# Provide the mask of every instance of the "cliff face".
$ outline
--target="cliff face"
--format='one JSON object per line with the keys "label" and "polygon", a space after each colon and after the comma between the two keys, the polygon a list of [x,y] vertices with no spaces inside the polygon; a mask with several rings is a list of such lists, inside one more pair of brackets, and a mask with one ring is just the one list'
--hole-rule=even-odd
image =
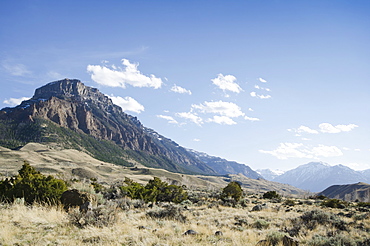
{"label": "cliff face", "polygon": [[120,107],[113,104],[110,98],[101,93],[97,89],[86,86],[78,80],[73,80],[66,79],[50,83],[36,90],[34,95],[30,100],[24,101],[18,106],[14,108],[6,108],[0,111],[0,119],[21,122],[31,122],[38,118],[50,120],[62,127],[70,129],[77,132],[87,134],[97,139],[112,141],[121,147],[126,150],[143,151],[151,155],[164,157],[182,166],[186,169],[195,172],[211,174],[216,174],[213,170],[205,164],[195,158],[174,142],[143,126],[136,118],[124,113]]}

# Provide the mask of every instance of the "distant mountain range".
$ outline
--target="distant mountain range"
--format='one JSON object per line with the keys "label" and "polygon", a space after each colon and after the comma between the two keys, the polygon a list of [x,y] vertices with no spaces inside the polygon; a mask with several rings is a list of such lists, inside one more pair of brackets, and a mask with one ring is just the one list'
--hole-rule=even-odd
{"label": "distant mountain range", "polygon": [[257,169],[256,171],[264,178],[267,180],[273,181],[271,180],[273,180],[277,177],[285,173],[283,172],[285,171],[279,170],[262,169]]}
{"label": "distant mountain range", "polygon": [[[325,163],[321,162],[310,162],[312,163],[305,164],[274,177],[269,175],[263,177],[271,181],[289,184],[301,189],[308,190],[312,192],[318,192],[322,191],[330,186],[335,185],[351,184],[354,183],[363,182],[370,183],[370,170],[360,171],[356,171],[348,167],[341,165],[331,166]],[[268,171],[263,172],[269,174]],[[262,176],[264,174],[261,172]]]}

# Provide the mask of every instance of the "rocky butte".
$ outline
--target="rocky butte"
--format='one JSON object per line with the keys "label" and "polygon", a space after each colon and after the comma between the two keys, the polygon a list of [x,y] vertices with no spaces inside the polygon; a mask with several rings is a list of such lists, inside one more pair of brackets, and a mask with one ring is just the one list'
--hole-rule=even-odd
{"label": "rocky butte", "polygon": [[[19,124],[24,128],[38,128],[33,123],[40,119],[51,121],[61,127],[70,129],[79,134],[86,134],[93,137],[97,140],[105,140],[114,143],[119,146],[124,150],[128,150],[135,151],[140,154],[145,153],[154,167],[161,167],[171,171],[191,173],[216,174],[214,170],[196,158],[183,148],[173,141],[162,136],[153,130],[145,127],[134,117],[123,112],[121,108],[113,103],[112,100],[102,93],[97,89],[86,86],[80,81],[75,79],[66,79],[49,83],[37,89],[31,99],[23,102],[19,105],[13,108],[5,108],[0,111],[0,118],[3,124],[13,123],[13,137],[24,142],[31,142],[40,139],[28,139],[19,132]],[[3,132],[0,136],[3,139],[9,137]],[[166,163],[165,167],[160,165]]]}

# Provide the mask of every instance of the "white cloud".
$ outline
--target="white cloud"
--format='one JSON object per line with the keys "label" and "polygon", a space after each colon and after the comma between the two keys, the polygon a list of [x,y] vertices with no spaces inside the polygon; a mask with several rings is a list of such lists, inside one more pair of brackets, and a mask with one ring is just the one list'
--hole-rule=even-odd
{"label": "white cloud", "polygon": [[183,112],[179,113],[176,113],[176,116],[186,119],[187,119],[200,126],[201,125],[203,124],[203,119],[196,115],[196,114],[189,112]]}
{"label": "white cloud", "polygon": [[364,164],[366,163],[349,163],[345,164],[345,166],[350,167],[352,169],[359,171],[363,170],[370,169],[370,165],[368,163]]}
{"label": "white cloud", "polygon": [[130,61],[126,59],[122,59],[122,64],[124,65],[124,69],[111,69],[107,67],[98,65],[88,65],[87,70],[91,75],[91,79],[99,84],[112,87],[119,87],[126,88],[126,84],[136,87],[152,87],[156,89],[160,88],[163,83],[161,79],[156,77],[152,75],[147,76],[142,74],[137,68],[139,64],[130,63]]}
{"label": "white cloud", "polygon": [[228,90],[229,91],[237,93],[239,93],[243,90],[242,89],[236,82],[235,84],[236,78],[236,77],[232,75],[228,75],[224,76],[223,74],[218,74],[218,77],[214,79],[211,80],[213,83],[214,84],[224,91]]}
{"label": "white cloud", "polygon": [[196,138],[194,139],[193,140],[193,141],[198,142],[202,141],[201,140]]}
{"label": "white cloud", "polygon": [[129,111],[137,113],[139,113],[142,111],[144,111],[144,106],[139,103],[134,99],[130,97],[127,96],[123,98],[119,96],[116,97],[112,95],[113,96],[108,96],[112,99],[113,103],[121,107],[123,111]]}
{"label": "white cloud", "polygon": [[244,116],[245,121],[246,120],[253,121],[260,121],[260,119],[258,118],[254,118],[246,116]]}
{"label": "white cloud", "polygon": [[47,76],[51,79],[57,80],[63,78],[63,77],[60,73],[53,71],[49,71],[47,74]]}
{"label": "white cloud", "polygon": [[334,146],[329,146],[321,145],[321,144],[317,147],[312,148],[311,153],[316,157],[329,157],[342,156],[343,154],[343,153],[338,147]]}
{"label": "white cloud", "polygon": [[210,122],[214,122],[218,124],[227,125],[233,125],[238,124],[229,117],[225,116],[221,116],[215,115],[217,116],[212,116],[214,117],[208,120]]}
{"label": "white cloud", "polygon": [[174,85],[171,89],[171,91],[182,94],[187,94],[191,95],[192,93],[191,91],[176,85]]}
{"label": "white cloud", "polygon": [[260,87],[259,85],[255,85],[254,87],[255,89],[264,90],[269,92],[272,91],[268,88]]}
{"label": "white cloud", "polygon": [[297,133],[303,133],[316,134],[320,133],[318,131],[310,128],[306,126],[301,125],[298,129],[289,129],[289,131],[293,131]]}
{"label": "white cloud", "polygon": [[321,157],[329,157],[342,156],[343,152],[339,148],[335,146],[331,146],[319,145],[315,147],[310,146],[306,146],[301,143],[281,143],[277,149],[270,151],[262,150],[258,150],[262,153],[270,154],[274,156],[279,159],[283,159],[284,160],[290,158],[311,158],[317,159]]}
{"label": "white cloud", "polygon": [[270,154],[276,157],[276,158],[284,160],[290,158],[308,158],[313,157],[305,153],[298,149],[304,145],[300,143],[280,143],[279,147],[276,149],[271,151],[259,150],[262,153]]}
{"label": "white cloud", "polygon": [[251,92],[250,94],[253,98],[254,97],[261,99],[267,99],[271,98],[271,95],[260,95],[255,92]]}
{"label": "white cloud", "polygon": [[263,99],[267,99],[271,98],[271,95],[257,95],[258,98]]}
{"label": "white cloud", "polygon": [[252,108],[248,108],[249,111],[253,112],[254,110]]}
{"label": "white cloud", "polygon": [[334,126],[328,123],[323,123],[319,125],[321,132],[326,133],[334,133],[347,132],[352,130],[357,127],[358,127],[357,125],[353,124],[344,125],[340,125]]}
{"label": "white cloud", "polygon": [[178,124],[178,122],[171,116],[161,115],[157,115],[158,118],[160,118],[164,119],[168,121],[168,123],[174,124]]}
{"label": "white cloud", "polygon": [[264,83],[268,82],[264,79],[263,78],[259,78],[259,81],[263,83]]}
{"label": "white cloud", "polygon": [[22,101],[28,100],[31,98],[27,97],[22,97],[20,98],[14,98],[6,99],[2,102],[5,104],[12,106],[16,106],[20,104],[21,104]]}
{"label": "white cloud", "polygon": [[10,64],[6,62],[3,62],[2,65],[6,71],[10,73],[11,75],[18,76],[26,76],[32,74],[32,72],[28,70],[26,66],[22,64]]}
{"label": "white cloud", "polygon": [[192,109],[196,109],[199,110],[203,113],[209,113],[218,114],[222,116],[225,116],[233,118],[234,117],[244,116],[244,113],[242,112],[240,107],[234,103],[230,102],[219,101],[213,102],[209,102],[205,101],[204,104],[195,105],[195,104],[192,105]]}

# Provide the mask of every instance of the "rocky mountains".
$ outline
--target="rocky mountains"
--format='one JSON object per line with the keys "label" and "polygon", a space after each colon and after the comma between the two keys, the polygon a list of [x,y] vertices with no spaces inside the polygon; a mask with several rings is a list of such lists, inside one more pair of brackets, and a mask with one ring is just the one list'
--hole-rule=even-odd
{"label": "rocky mountains", "polygon": [[[360,182],[370,183],[370,170],[360,171],[356,171],[350,168],[343,165],[339,165],[331,166],[325,163],[321,162],[310,162],[310,163],[302,165],[294,169],[287,171],[280,175],[272,177],[269,180],[277,182],[289,184],[302,189],[307,190],[314,192],[318,192],[322,191],[332,185],[354,184]],[[266,170],[265,173],[269,173]]]}
{"label": "rocky mountains", "polygon": [[161,168],[174,172],[193,174],[222,175],[242,173],[246,177],[254,179],[261,178],[259,174],[245,165],[187,150],[170,139],[161,135],[154,130],[143,126],[137,118],[127,114],[108,97],[96,89],[84,85],[81,81],[74,79],[66,79],[49,83],[37,89],[31,99],[24,101],[19,105],[13,108],[5,108],[0,111],[0,146],[12,149],[20,148],[30,142],[55,145],[61,148],[71,148],[85,152],[100,160],[127,166],[133,166],[139,164],[150,167]]}
{"label": "rocky mountains", "polygon": [[[81,81],[74,79],[64,79],[49,83],[37,89],[31,99],[24,101],[17,107],[0,109],[0,146],[4,147],[5,157],[12,151],[20,150],[31,143],[37,143],[52,149],[57,149],[61,150],[72,149],[85,153],[94,158],[105,163],[111,163],[128,168],[143,167],[164,169],[171,172],[185,174],[220,176],[228,180],[255,180],[263,184],[258,184],[248,181],[248,187],[273,187],[287,193],[296,194],[301,192],[291,186],[315,192],[321,191],[333,184],[339,184],[363,182],[370,182],[370,172],[360,173],[341,165],[331,167],[322,163],[310,163],[284,173],[276,173],[266,170],[254,171],[249,166],[185,148],[155,131],[142,125],[137,118],[127,114],[108,97],[97,89],[86,86]],[[280,185],[277,182],[289,185]]]}

